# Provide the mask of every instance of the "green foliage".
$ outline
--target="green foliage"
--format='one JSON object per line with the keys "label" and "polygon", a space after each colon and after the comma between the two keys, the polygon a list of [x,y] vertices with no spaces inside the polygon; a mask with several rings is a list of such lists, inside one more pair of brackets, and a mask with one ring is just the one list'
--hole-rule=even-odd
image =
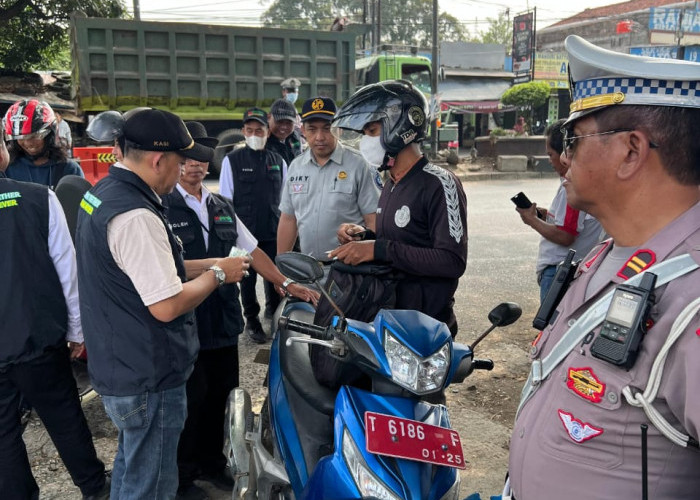
{"label": "green foliage", "polygon": [[[261,17],[265,26],[298,29],[328,30],[336,17],[346,17],[353,23],[362,23],[363,15],[363,0],[275,0]],[[392,1],[385,0],[381,4],[381,17],[382,21],[381,44],[400,44],[427,47],[432,45],[432,0],[414,0]],[[462,41],[467,39],[467,35],[459,21],[452,15],[442,12],[438,19],[438,33],[441,41]],[[367,20],[371,19],[368,11]]]}
{"label": "green foliage", "polygon": [[482,43],[501,44],[506,46],[507,53],[511,53],[513,40],[512,29],[513,24],[512,22],[505,13],[499,13],[498,18],[486,18],[489,23],[488,29],[484,32],[480,33],[478,40]]}
{"label": "green foliage", "polygon": [[65,66],[65,51],[69,44],[68,31],[70,15],[74,12],[81,12],[91,17],[121,17],[125,11],[123,0],[0,0],[0,67],[14,71],[28,71],[40,67],[49,68],[55,60]]}
{"label": "green foliage", "polygon": [[506,91],[501,97],[501,101],[504,105],[515,106],[522,109],[530,108],[528,109],[536,108],[543,105],[546,101],[550,94],[551,89],[546,82],[539,81],[535,82],[531,82],[515,85]]}

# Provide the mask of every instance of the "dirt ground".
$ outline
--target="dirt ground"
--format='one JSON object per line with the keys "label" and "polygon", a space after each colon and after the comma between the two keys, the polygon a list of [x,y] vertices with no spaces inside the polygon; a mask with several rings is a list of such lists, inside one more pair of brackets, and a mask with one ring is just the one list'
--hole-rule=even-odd
{"label": "dirt ground", "polygon": [[[469,343],[487,326],[486,313],[500,300],[515,300],[524,308],[521,320],[508,327],[494,331],[476,349],[476,357],[493,359],[496,368],[490,372],[476,372],[462,384],[450,386],[447,391],[447,402],[453,426],[460,434],[468,467],[461,474],[461,499],[478,490],[483,498],[500,493],[507,468],[509,439],[520,392],[528,371],[527,352],[536,332],[530,326],[537,304],[537,289],[532,270],[538,237],[523,229],[511,206],[506,207],[507,215],[498,214],[493,199],[503,196],[497,183],[467,183],[465,189],[470,200],[470,234],[469,265],[456,296],[456,312],[460,327],[459,342]],[[72,482],[39,420],[34,416],[24,434],[34,474],[40,486],[42,500],[81,499],[79,492]],[[100,456],[110,470],[116,448],[116,431],[104,412],[100,399],[96,398],[83,406]],[[265,366],[252,362],[259,348],[242,335],[239,340],[241,385],[251,393],[254,405],[260,406],[264,398],[262,383],[266,370]],[[529,258],[511,258],[512,249],[507,244],[501,249],[501,243],[518,231],[523,254],[533,253]],[[544,188],[539,187],[541,181],[526,181],[522,188],[537,199],[538,189],[542,189],[541,199],[556,187],[554,180]],[[230,498],[231,494],[200,483],[214,500]],[[494,268],[490,259],[494,254],[512,267],[505,269]],[[506,224],[501,231],[493,231],[494,224]],[[479,159],[483,170],[492,166]],[[521,190],[508,185],[506,192]]]}

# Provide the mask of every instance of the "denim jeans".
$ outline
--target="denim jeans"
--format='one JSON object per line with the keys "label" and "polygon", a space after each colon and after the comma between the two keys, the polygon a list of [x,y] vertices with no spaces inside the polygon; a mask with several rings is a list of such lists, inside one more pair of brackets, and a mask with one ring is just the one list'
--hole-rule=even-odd
{"label": "denim jeans", "polygon": [[539,277],[540,293],[540,304],[543,303],[548,291],[552,284],[556,273],[557,267],[556,265],[551,265],[544,268]]}
{"label": "denim jeans", "polygon": [[118,429],[118,448],[112,471],[111,500],[124,500],[149,499],[155,500],[175,498],[178,485],[177,446],[186,416],[186,394],[185,383],[175,388],[153,393],[146,393],[130,396],[101,396],[107,414]]}

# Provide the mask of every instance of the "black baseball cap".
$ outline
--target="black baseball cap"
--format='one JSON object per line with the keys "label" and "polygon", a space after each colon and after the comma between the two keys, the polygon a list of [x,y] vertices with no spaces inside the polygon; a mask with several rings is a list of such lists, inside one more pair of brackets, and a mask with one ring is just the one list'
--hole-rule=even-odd
{"label": "black baseball cap", "polygon": [[200,149],[194,147],[195,143],[184,123],[178,116],[167,111],[155,109],[145,109],[128,117],[124,125],[123,133],[127,147],[147,151],[176,152],[187,158],[194,159],[198,161],[207,161],[207,155]]}
{"label": "black baseball cap", "polygon": [[328,121],[332,121],[335,115],[337,108],[335,103],[331,98],[325,97],[314,97],[304,102],[301,115],[302,122],[314,119],[323,119]]}
{"label": "black baseball cap", "polygon": [[277,99],[272,105],[270,109],[270,113],[273,118],[278,121],[281,120],[289,120],[295,122],[297,118],[297,113],[296,109],[293,104],[289,101],[285,99]]}
{"label": "black baseball cap", "polygon": [[198,160],[201,161],[210,162],[214,155],[214,149],[218,144],[219,141],[215,138],[209,137],[203,124],[197,121],[186,121],[185,125],[195,143],[193,149],[199,150],[202,156],[208,157],[208,160]]}
{"label": "black baseball cap", "polygon": [[245,111],[243,118],[243,123],[253,120],[257,121],[267,127],[268,125],[267,112],[260,108],[255,107],[249,109]]}

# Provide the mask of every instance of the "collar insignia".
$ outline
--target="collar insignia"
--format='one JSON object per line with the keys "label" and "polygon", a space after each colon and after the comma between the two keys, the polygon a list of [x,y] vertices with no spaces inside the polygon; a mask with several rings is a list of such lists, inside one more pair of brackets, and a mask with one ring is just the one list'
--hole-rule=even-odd
{"label": "collar insignia", "polygon": [[576,418],[571,414],[560,409],[559,408],[558,413],[560,418],[571,439],[577,443],[583,443],[583,442],[603,434],[603,429],[595,427]]}
{"label": "collar insignia", "polygon": [[616,275],[626,280],[650,267],[656,260],[656,256],[653,251],[646,249],[640,249],[631,256],[630,258],[618,272]]}
{"label": "collar insignia", "polygon": [[567,378],[567,387],[581,397],[594,403],[600,403],[605,389],[605,384],[598,379],[591,368],[569,368]]}

